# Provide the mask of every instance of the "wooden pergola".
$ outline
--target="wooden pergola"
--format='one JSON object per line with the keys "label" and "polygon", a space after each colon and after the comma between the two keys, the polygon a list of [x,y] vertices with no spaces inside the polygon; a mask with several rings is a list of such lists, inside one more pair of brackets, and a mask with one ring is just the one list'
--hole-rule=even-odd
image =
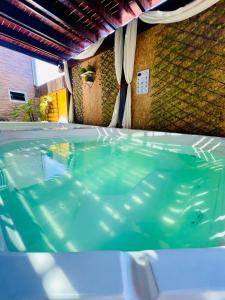
{"label": "wooden pergola", "polygon": [[98,39],[106,37],[114,32],[117,28],[125,25],[133,19],[138,17],[143,12],[153,9],[166,2],[179,2],[181,1],[151,0],[53,0],[49,1],[43,0],[0,0],[0,45],[4,46],[52,63],[57,64],[64,59],[69,60],[77,54],[81,52],[92,43],[95,43]]}

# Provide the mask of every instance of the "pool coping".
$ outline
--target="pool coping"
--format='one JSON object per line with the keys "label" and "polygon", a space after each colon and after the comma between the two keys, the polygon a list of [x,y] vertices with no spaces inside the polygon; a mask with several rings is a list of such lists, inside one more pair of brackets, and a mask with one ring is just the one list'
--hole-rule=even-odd
{"label": "pool coping", "polygon": [[17,141],[38,139],[63,138],[90,137],[106,138],[115,137],[122,138],[131,137],[133,138],[144,137],[155,143],[169,143],[175,146],[178,142],[182,145],[191,146],[194,151],[205,153],[224,155],[225,151],[225,138],[220,137],[197,135],[153,131],[130,129],[109,128],[107,127],[93,126],[78,124],[60,124],[56,123],[51,129],[39,128],[29,130],[1,130],[1,123],[0,126],[0,145],[1,145]]}

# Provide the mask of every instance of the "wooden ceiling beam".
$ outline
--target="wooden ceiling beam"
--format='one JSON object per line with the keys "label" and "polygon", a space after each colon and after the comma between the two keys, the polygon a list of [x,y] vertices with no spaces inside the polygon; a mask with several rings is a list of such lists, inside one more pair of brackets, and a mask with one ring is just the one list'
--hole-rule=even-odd
{"label": "wooden ceiling beam", "polygon": [[0,46],[2,46],[10,49],[16,51],[23,53],[32,57],[33,57],[52,63],[57,64],[62,60],[61,58],[54,55],[51,55],[47,53],[40,49],[34,48],[31,47],[31,46],[24,43],[20,41],[7,36],[0,33]]}
{"label": "wooden ceiling beam", "polygon": [[49,26],[48,26],[44,23],[41,22],[35,18],[28,15],[16,7],[10,4],[3,0],[1,0],[0,3],[0,15],[7,18],[13,22],[18,24],[21,25],[27,29],[32,32],[34,32],[40,36],[40,37],[44,37],[53,42],[60,45],[65,47],[71,51],[75,51],[79,52],[83,49],[79,45],[72,42],[61,33],[58,32]]}
{"label": "wooden ceiling beam", "polygon": [[68,16],[68,12],[66,11],[64,6],[58,7],[51,1],[41,0],[21,0],[19,1],[34,9],[35,7],[35,11],[39,11],[43,18],[44,17],[46,16],[55,22],[59,22],[65,28],[73,33],[73,35],[80,39],[85,40],[87,40],[91,42],[96,42],[97,38],[97,33],[90,30],[87,30],[83,27],[78,24],[80,23],[71,22],[70,18]]}
{"label": "wooden ceiling beam", "polygon": [[156,7],[167,1],[168,0],[136,0],[137,4],[145,10],[143,11],[147,11]]}
{"label": "wooden ceiling beam", "polygon": [[[135,18],[137,18],[142,12],[141,8],[139,6],[135,0],[113,0],[106,2],[107,10],[105,10],[105,13],[106,17],[110,17],[114,23],[114,27],[117,28],[125,25],[131,21]],[[113,3],[117,4],[117,12],[115,12],[114,16],[110,15],[110,9],[107,9],[111,6],[112,8],[112,3]],[[91,2],[91,3],[95,2],[96,7],[97,6],[99,5],[97,1],[98,0],[84,0],[84,2]],[[103,5],[102,3],[102,8],[104,11]],[[110,6],[109,5],[110,1],[111,2]],[[83,0],[78,0],[81,1]]]}
{"label": "wooden ceiling beam", "polygon": [[138,0],[136,0],[137,5],[139,6],[142,12],[145,12],[146,11],[145,6],[142,1]]}
{"label": "wooden ceiling beam", "polygon": [[2,31],[4,30],[0,30],[0,35],[3,36],[4,36],[13,40],[24,45],[26,45],[27,48],[32,48],[43,53],[47,56],[50,57],[54,57],[59,61],[63,59],[67,59],[70,57],[63,55],[62,57],[61,53],[59,56],[56,52],[53,53],[49,51],[50,50],[45,47],[43,47],[43,44],[40,48],[40,44],[36,43],[38,44],[31,43],[30,39],[29,38],[25,38],[24,40],[21,39],[21,35],[19,33],[15,33],[15,31],[12,36],[9,29],[8,34],[6,34]]}
{"label": "wooden ceiling beam", "polygon": [[70,16],[71,15],[75,14],[76,15],[81,19],[89,20],[87,21],[93,25],[91,26],[95,25],[94,26],[98,37],[98,33],[99,29],[102,29],[108,33],[110,33],[108,26],[105,26],[103,21],[96,21],[92,16],[92,18],[87,15],[87,14],[82,11],[80,6],[76,4],[76,3],[69,0],[59,0],[57,1],[66,6],[71,12]]}
{"label": "wooden ceiling beam", "polygon": [[[14,9],[16,12],[16,17],[18,16],[19,18],[24,17],[26,21],[28,16],[29,16],[29,20],[31,21],[25,24],[33,25],[33,23],[37,24],[46,25],[48,31],[49,27],[55,34],[62,34],[64,38],[65,41],[67,37],[71,40],[69,41],[76,39],[74,38],[81,39],[79,36],[74,35],[71,33],[67,34],[67,30],[49,17],[41,14],[38,10],[35,9],[23,2],[23,0],[1,0],[6,3],[5,5],[7,9],[8,6],[9,15],[13,14],[14,16]],[[20,21],[21,23],[21,18]]]}
{"label": "wooden ceiling beam", "polygon": [[35,47],[41,49],[46,52],[52,55],[56,55],[65,59],[67,59],[71,57],[75,54],[62,47],[60,47],[50,42],[49,41],[34,34],[31,35],[29,31],[8,20],[7,19],[0,16],[0,33],[9,37],[11,37],[22,42],[29,44],[33,47]]}
{"label": "wooden ceiling beam", "polygon": [[106,22],[110,27],[114,29],[118,27],[119,25],[119,21],[111,15],[107,14],[106,9],[105,11],[103,4],[102,6],[99,0],[96,4],[94,0],[76,0],[74,1],[80,5],[84,5],[84,4],[90,9],[94,12]]}
{"label": "wooden ceiling beam", "polygon": [[82,51],[89,45],[95,42],[99,39],[107,36],[119,27],[125,25],[145,11],[152,9],[161,4],[171,0],[53,0],[49,1],[45,0],[0,0],[0,43],[5,44],[8,48],[10,43],[12,44],[12,49],[22,49],[21,52],[32,53],[33,51],[35,57],[41,57],[45,60],[51,61],[55,63],[63,59],[69,59]]}

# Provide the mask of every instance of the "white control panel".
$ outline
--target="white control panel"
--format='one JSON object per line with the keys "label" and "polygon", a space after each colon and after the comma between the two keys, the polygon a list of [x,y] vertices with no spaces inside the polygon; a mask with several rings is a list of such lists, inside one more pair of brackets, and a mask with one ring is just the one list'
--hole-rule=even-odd
{"label": "white control panel", "polygon": [[150,73],[149,69],[148,69],[141,71],[137,72],[137,77],[136,90],[136,94],[138,95],[147,94],[149,90],[149,77]]}

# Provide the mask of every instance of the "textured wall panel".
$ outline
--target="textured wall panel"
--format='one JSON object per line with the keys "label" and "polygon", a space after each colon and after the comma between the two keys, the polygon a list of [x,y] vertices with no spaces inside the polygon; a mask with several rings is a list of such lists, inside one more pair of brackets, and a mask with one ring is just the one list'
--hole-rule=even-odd
{"label": "textured wall panel", "polygon": [[[225,11],[225,1],[221,0],[218,4],[201,14],[182,22],[165,25],[160,25],[140,35],[138,40],[135,71],[149,67],[152,75],[151,80],[151,91],[144,98],[145,102],[142,108],[137,104],[142,100],[140,96],[135,95],[135,79],[133,84],[134,96],[132,107],[133,115],[132,123],[134,127],[138,127],[164,131],[170,131],[214,135],[225,135],[225,125],[224,121],[225,105]],[[149,116],[148,122],[146,116],[144,124],[138,125],[138,118],[142,116],[136,112],[145,107],[148,112]],[[146,41],[152,42],[146,45]]]}
{"label": "textured wall panel", "polygon": [[75,111],[75,122],[78,123],[82,124],[83,122],[83,95],[82,82],[80,77],[78,73],[79,65],[75,65],[72,69],[72,81],[73,95]]}
{"label": "textured wall panel", "polygon": [[114,60],[114,53],[113,49],[112,49],[105,51],[101,56],[100,65],[101,79],[102,97],[101,102],[102,100],[102,125],[104,126],[108,126],[111,120],[113,112],[117,94],[119,90],[119,87],[116,78]]}
{"label": "textured wall panel", "polygon": [[[110,49],[85,61],[81,62],[79,66],[77,65],[72,67],[73,87],[73,92],[75,104],[75,108],[76,120],[85,124],[106,126],[110,123],[113,111],[116,98],[119,88],[116,79],[114,61],[114,53],[113,49]],[[82,80],[78,74],[79,67],[87,67],[88,64],[93,65],[96,70],[95,79],[91,88]]]}

